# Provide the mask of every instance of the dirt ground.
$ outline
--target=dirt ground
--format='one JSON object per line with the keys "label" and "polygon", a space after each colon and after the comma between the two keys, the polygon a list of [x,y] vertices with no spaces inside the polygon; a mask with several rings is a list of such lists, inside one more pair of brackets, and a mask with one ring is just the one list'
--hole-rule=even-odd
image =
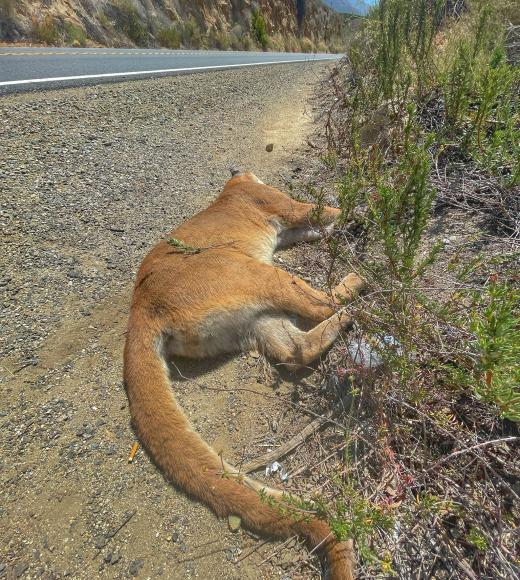
{"label": "dirt ground", "polygon": [[[242,530],[233,534],[204,507],[191,501],[168,485],[141,449],[131,465],[126,459],[135,439],[131,429],[121,374],[122,350],[133,276],[147,248],[181,221],[206,205],[220,190],[232,164],[252,169],[266,182],[282,188],[305,174],[306,140],[313,129],[308,98],[327,68],[319,63],[237,71],[8,96],[0,101],[0,167],[2,195],[2,250],[0,274],[2,341],[0,423],[1,439],[0,578],[168,578],[239,579],[319,577],[319,564],[292,540],[285,545],[261,541]],[[286,403],[310,378],[274,377],[264,361],[250,353],[197,364],[178,361],[180,375],[172,388],[198,431],[234,464],[251,459],[284,442],[306,418]],[[265,151],[268,143],[274,143],[273,153]],[[269,484],[281,486],[275,476]]]}

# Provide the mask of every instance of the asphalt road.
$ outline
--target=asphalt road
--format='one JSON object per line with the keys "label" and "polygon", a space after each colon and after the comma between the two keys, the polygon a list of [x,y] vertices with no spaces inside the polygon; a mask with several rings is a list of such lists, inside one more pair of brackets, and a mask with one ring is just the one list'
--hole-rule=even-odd
{"label": "asphalt road", "polygon": [[266,64],[338,59],[342,55],[293,53],[178,50],[155,49],[67,48],[15,48],[5,47],[0,49],[0,92],[22,91],[51,86],[70,86],[92,82],[115,81],[127,78],[141,78],[229,68],[258,66]]}

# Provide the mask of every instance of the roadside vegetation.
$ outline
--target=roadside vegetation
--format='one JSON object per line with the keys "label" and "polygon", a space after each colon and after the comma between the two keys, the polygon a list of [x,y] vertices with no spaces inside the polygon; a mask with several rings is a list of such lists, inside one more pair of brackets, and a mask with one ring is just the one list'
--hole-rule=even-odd
{"label": "roadside vegetation", "polygon": [[[162,47],[170,49],[188,48],[193,49],[245,50],[301,52],[344,52],[344,39],[338,36],[323,38],[318,30],[315,38],[277,32],[269,33],[265,17],[259,9],[253,9],[248,25],[236,23],[228,28],[220,29],[213,27],[204,28],[193,15],[184,20],[176,19],[166,25],[162,22],[152,20],[140,12],[132,0],[116,0],[100,8],[94,15],[105,35],[113,39],[112,44],[116,46],[126,46],[131,45],[145,48]],[[80,24],[48,15],[32,19],[32,38],[35,42],[51,45],[85,46],[90,42],[86,31]],[[15,4],[10,0],[1,0],[6,5],[2,10],[13,23],[16,15]]]}
{"label": "roadside vegetation", "polygon": [[[335,452],[308,470],[319,492],[304,506],[285,505],[283,509],[311,509],[330,521],[337,538],[355,537],[360,561],[360,577],[513,578],[520,574],[518,525],[520,520],[520,119],[519,14],[517,1],[380,0],[349,47],[345,61],[332,72],[323,102],[327,142],[322,158],[325,173],[335,185],[345,231],[328,240],[326,265],[321,253],[314,258],[328,274],[330,288],[336,282],[333,272],[355,271],[368,281],[369,292],[350,307],[356,324],[352,333],[332,350],[321,370],[330,405],[338,404],[338,395],[330,393],[331,387],[349,385],[348,395],[340,395],[343,414],[323,437]],[[325,203],[324,192],[310,191],[317,203]]]}

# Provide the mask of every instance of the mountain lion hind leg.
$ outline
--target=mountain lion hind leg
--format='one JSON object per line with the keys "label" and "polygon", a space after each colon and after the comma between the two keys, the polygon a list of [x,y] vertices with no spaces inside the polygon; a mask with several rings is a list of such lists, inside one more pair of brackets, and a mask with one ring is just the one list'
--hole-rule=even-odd
{"label": "mountain lion hind leg", "polygon": [[[325,293],[314,289],[303,281],[286,273],[285,275],[278,273],[276,285],[270,288],[275,291],[275,303],[285,311],[277,314],[263,314],[256,321],[254,332],[259,350],[268,356],[293,368],[299,368],[311,363],[328,349],[336,339],[342,329],[347,329],[352,325],[352,321],[345,309],[335,311],[340,304],[355,300],[365,283],[355,274],[348,274],[333,291],[332,298]],[[318,322],[317,326],[305,332],[296,326],[287,312]]]}
{"label": "mountain lion hind leg", "polygon": [[268,356],[284,364],[290,368],[297,369],[310,364],[329,348],[336,339],[343,328],[348,328],[351,324],[351,319],[345,311],[340,311],[319,324],[314,328],[306,332],[299,329],[287,315],[273,316],[265,315],[258,320],[256,326],[256,334],[259,350]]}

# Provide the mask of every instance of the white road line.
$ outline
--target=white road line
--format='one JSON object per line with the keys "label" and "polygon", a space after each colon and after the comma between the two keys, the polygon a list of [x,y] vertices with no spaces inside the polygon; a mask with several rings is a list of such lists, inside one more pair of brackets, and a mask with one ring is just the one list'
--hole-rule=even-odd
{"label": "white road line", "polygon": [[300,62],[314,62],[320,60],[337,60],[337,57],[320,57],[318,58],[312,58],[276,61],[269,61],[253,63],[244,63],[215,65],[195,67],[187,67],[179,68],[121,72],[70,76],[33,79],[28,79],[0,82],[0,86],[8,86],[29,84],[91,79],[143,75],[182,72],[187,72],[220,69],[255,66],[279,64],[286,64]]}

